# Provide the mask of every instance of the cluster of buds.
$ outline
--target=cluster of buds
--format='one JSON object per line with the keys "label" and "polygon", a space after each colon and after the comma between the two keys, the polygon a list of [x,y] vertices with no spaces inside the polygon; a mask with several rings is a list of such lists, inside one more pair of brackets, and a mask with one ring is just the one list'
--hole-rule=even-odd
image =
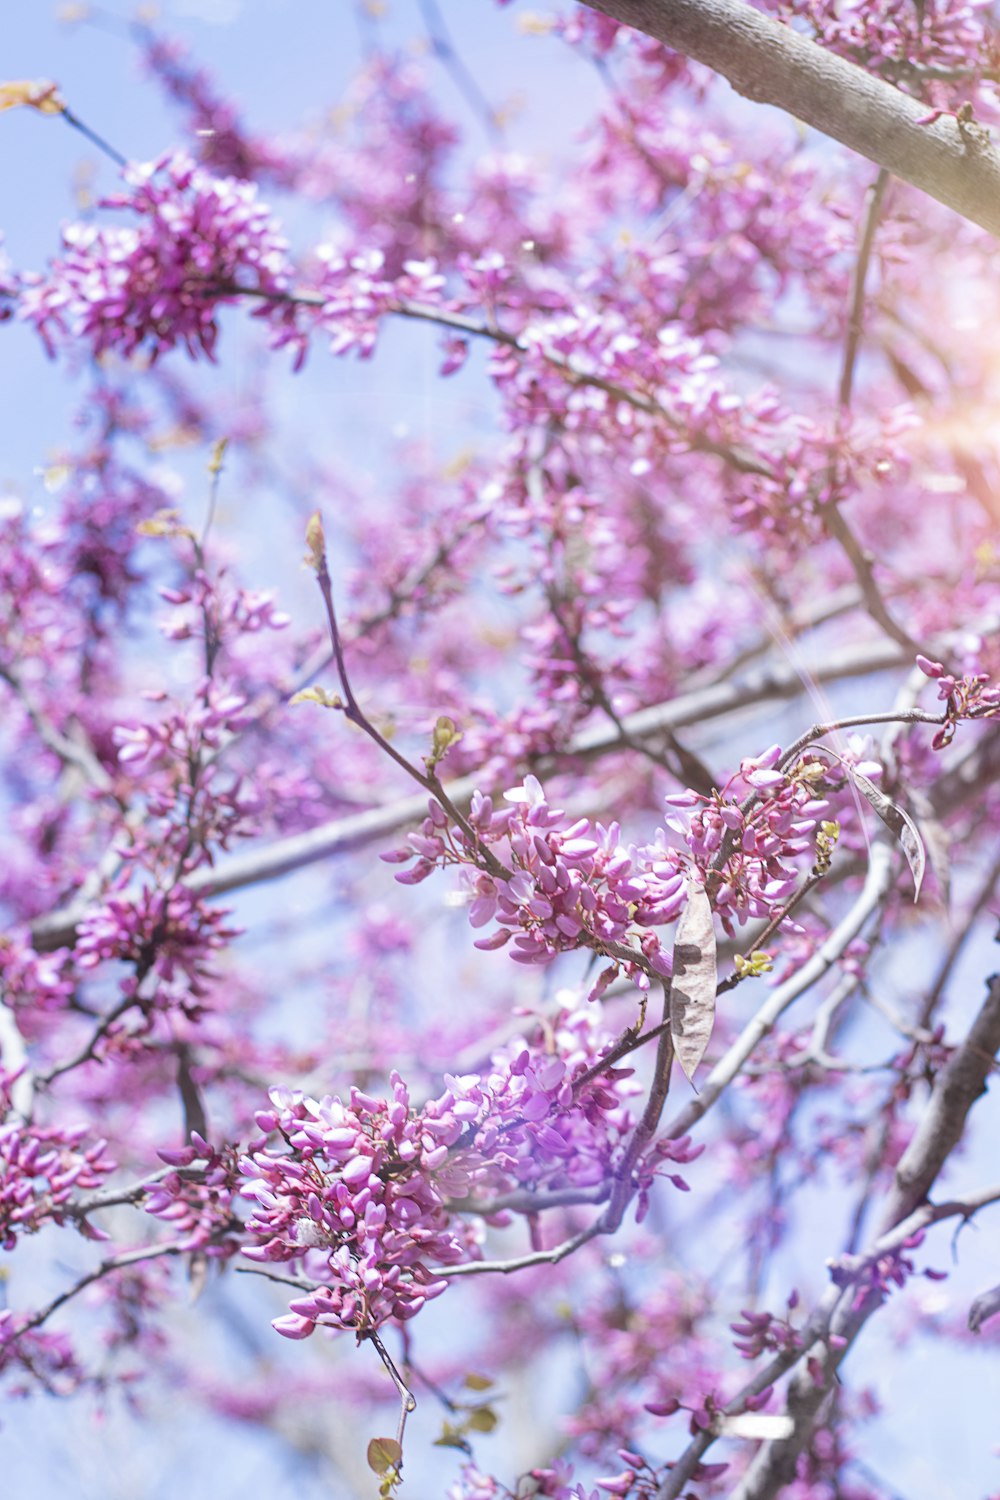
{"label": "cluster of buds", "polygon": [[[610,1041],[591,1007],[562,1015],[495,1057],[487,1074],[446,1078],[446,1092],[415,1111],[402,1078],[393,1073],[391,1099],[376,1099],[354,1088],[346,1102],[329,1096],[319,1101],[276,1088],[269,1108],[255,1115],[266,1140],[242,1159],[243,1196],[255,1204],[247,1229],[261,1241],[243,1252],[257,1262],[298,1262],[308,1280],[306,1291],[273,1326],[288,1338],[307,1338],[319,1324],[365,1332],[390,1319],[407,1320],[448,1284],[439,1269],[479,1257],[478,1238],[461,1216],[472,1213],[496,1223],[506,1222],[509,1206],[544,1208],[546,1195],[560,1190],[609,1193],[636,1122],[627,1101],[642,1090],[627,1068],[594,1071]],[[638,1194],[640,1217],[655,1176],[666,1175],[680,1189],[687,1185],[665,1166],[692,1161],[701,1151],[686,1138],[655,1143],[633,1167],[631,1186]]]}
{"label": "cluster of buds", "polygon": [[[247,700],[240,694],[210,680],[201,684],[201,691],[186,711],[176,709],[158,723],[115,727],[113,737],[118,749],[118,759],[122,764],[143,765],[171,762],[185,762],[191,755],[219,748],[226,735],[239,727]],[[154,692],[153,698],[162,696]]]}
{"label": "cluster of buds", "polygon": [[[814,855],[816,873],[825,873],[840,827],[829,819],[816,826],[829,804],[816,790],[827,770],[819,761],[802,761],[786,771],[776,769],[782,751],[775,745],[762,756],[742,761],[738,781],[754,795],[741,803],[721,791],[709,797],[692,791],[667,796],[668,805],[691,813],[668,820],[687,845],[687,851],[671,846],[661,832],[650,845],[624,847],[617,823],[606,828],[583,818],[567,826],[563,811],[551,807],[538,780],[532,776],[503,795],[509,807],[495,808],[491,798],[475,792],[468,817],[468,828],[456,827],[440,804],[431,798],[427,819],[404,847],[382,854],[388,862],[410,864],[396,879],[414,885],[442,866],[458,865],[475,870],[468,918],[475,929],[495,921],[494,930],[475,945],[490,950],[511,944],[511,957],[524,964],[547,964],[557,953],[585,947],[621,958],[621,945],[636,941],[645,961],[638,967],[626,962],[626,971],[646,984],[651,973],[670,977],[671,959],[652,929],[676,921],[686,901],[685,871],[699,867],[705,887],[727,931],[753,917],[771,917],[795,892],[799,873],[785,861],[807,854]],[[751,973],[765,972],[764,957],[751,962]]]}
{"label": "cluster of buds", "polygon": [[[670,819],[670,825],[683,835],[695,863],[702,869],[705,887],[727,932],[751,918],[769,918],[794,894],[799,876],[787,861],[814,853],[817,872],[826,867],[840,828],[824,819],[817,838],[817,825],[830,806],[819,790],[827,770],[820,761],[805,759],[786,769],[779,769],[783,751],[776,744],[759,756],[745,758],[728,788],[709,797],[690,791],[668,795],[667,804],[691,811],[687,819]],[[740,802],[731,793],[742,788],[748,793]]]}
{"label": "cluster of buds", "polygon": [[[649,857],[621,845],[619,825],[601,826],[583,818],[567,825],[563,811],[550,807],[538,779],[528,775],[523,784],[504,793],[508,808],[495,808],[490,797],[474,793],[468,820],[473,837],[453,826],[443,808],[433,799],[420,832],[409,837],[408,846],[381,856],[393,863],[416,861],[396,878],[409,885],[425,879],[437,867],[458,864],[477,870],[469,910],[471,926],[478,929],[495,920],[494,932],[476,942],[478,948],[495,949],[512,941],[512,957],[524,964],[547,964],[557,953],[585,947],[609,952],[608,944],[623,944],[636,929],[647,929],[674,921],[685,904],[684,857],[678,850],[658,849]],[[654,933],[646,930],[638,941],[649,966],[666,977],[670,972],[669,953],[662,950]]]}
{"label": "cluster of buds", "polygon": [[907,1253],[921,1246],[926,1235],[921,1229],[907,1238],[899,1247],[876,1256],[843,1255],[826,1263],[832,1282],[840,1288],[855,1287],[854,1306],[860,1306],[873,1293],[885,1298],[894,1287],[903,1287],[913,1274],[919,1274],[930,1280],[946,1280],[947,1273],[928,1268],[918,1273],[912,1255]]}
{"label": "cluster of buds", "polygon": [[161,986],[177,985],[192,1010],[206,993],[208,982],[214,975],[209,954],[224,947],[236,932],[226,924],[227,913],[209,905],[180,883],[167,891],[147,887],[131,898],[110,897],[84,914],[78,925],[75,956],[80,969],[91,969],[111,959],[122,959],[135,965],[135,974],[122,981],[122,993],[137,996],[143,976],[150,971]]}
{"label": "cluster of buds", "polygon": [[[87,1128],[80,1126],[66,1128],[30,1126],[12,1122],[0,1125],[0,1246],[7,1251],[15,1249],[19,1236],[36,1232],[47,1222],[63,1223],[76,1191],[97,1188],[104,1177],[115,1169],[116,1163],[106,1157],[107,1141],[101,1140],[83,1148]],[[82,1232],[93,1238],[99,1233],[78,1218]]]}
{"label": "cluster of buds", "polygon": [[315,292],[324,299],[316,320],[318,329],[331,335],[331,353],[338,355],[353,352],[366,359],[374,353],[382,318],[408,300],[418,301],[422,306],[443,305],[441,295],[445,280],[432,261],[407,261],[398,277],[386,276],[382,252],[374,250],[346,258],[329,247],[320,246],[315,254],[324,268]]}
{"label": "cluster of buds", "polygon": [[294,1091],[272,1090],[270,1110],[257,1113],[256,1122],[267,1137],[277,1135],[281,1142],[251,1152],[241,1165],[247,1180],[240,1192],[255,1205],[247,1228],[263,1242],[243,1249],[249,1259],[263,1263],[298,1261],[318,1278],[312,1290],[291,1302],[289,1314],[274,1321],[275,1330],[295,1340],[309,1336],[319,1324],[365,1332],[390,1319],[407,1320],[447,1286],[433,1268],[457,1263],[475,1253],[472,1238],[461,1224],[453,1223],[431,1173],[440,1151],[432,1137],[429,1149],[422,1121],[411,1111],[408,1091],[397,1073],[392,1075],[392,1099],[378,1100],[353,1087],[347,1104],[337,1099],[311,1100]]}
{"label": "cluster of buds", "polygon": [[944,749],[952,742],[959,721],[1000,717],[1000,686],[992,682],[987,672],[968,673],[960,677],[948,672],[943,664],[918,653],[916,662],[925,675],[937,683],[939,698],[946,703],[946,721],[933,737],[932,745],[935,750]]}
{"label": "cluster of buds", "polygon": [[[729,1325],[735,1337],[734,1346],[745,1360],[754,1360],[765,1352],[780,1353],[793,1353],[802,1347],[802,1335],[793,1325],[789,1317],[780,1318],[765,1310],[757,1312],[743,1308],[740,1321]],[[787,1310],[790,1315],[798,1305],[798,1294],[794,1290],[788,1298]]]}
{"label": "cluster of buds", "polygon": [[229,1258],[239,1247],[238,1235],[243,1224],[233,1211],[233,1199],[240,1180],[239,1157],[233,1147],[214,1148],[197,1131],[191,1131],[189,1146],[175,1150],[161,1149],[157,1154],[173,1169],[152,1183],[143,1205],[147,1213],[167,1223],[182,1240],[182,1248],[218,1259]]}
{"label": "cluster of buds", "polygon": [[0,1372],[6,1376],[16,1369],[23,1371],[24,1379],[7,1384],[4,1392],[13,1397],[35,1394],[39,1386],[50,1394],[62,1396],[70,1394],[80,1388],[88,1378],[76,1357],[69,1339],[65,1333],[24,1327],[25,1319],[8,1308],[0,1308]]}

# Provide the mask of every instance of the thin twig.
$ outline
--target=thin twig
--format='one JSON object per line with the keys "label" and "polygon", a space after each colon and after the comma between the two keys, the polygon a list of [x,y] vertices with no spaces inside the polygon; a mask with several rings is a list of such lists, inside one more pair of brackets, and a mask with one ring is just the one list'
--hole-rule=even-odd
{"label": "thin twig", "polygon": [[318,542],[313,547],[313,561],[327,616],[331,645],[344,699],[341,707],[346,718],[364,732],[381,750],[434,798],[463,833],[476,852],[482,867],[495,878],[509,880],[512,873],[481,840],[477,832],[449,796],[438,777],[430,767],[424,772],[396,749],[378,730],[361,708],[355,695],[348,675],[342,639],[337,621],[327,557],[320,525]]}
{"label": "thin twig", "polygon": [[506,1260],[466,1262],[456,1266],[435,1268],[435,1275],[450,1278],[460,1276],[490,1274],[510,1274],[533,1266],[557,1263],[573,1253],[602,1232],[599,1221],[577,1233],[550,1250],[536,1251]]}
{"label": "thin twig", "polygon": [[128,159],[120,153],[85,123],[66,106],[60,112],[67,124],[80,133],[120,168],[125,168],[128,164]]}
{"label": "thin twig", "polygon": [[[397,1369],[377,1331],[369,1328],[361,1337],[374,1345],[399,1394],[400,1400],[400,1412],[396,1440],[401,1450],[407,1417],[416,1407],[416,1400]],[[401,1461],[396,1468],[401,1467]]]}
{"label": "thin twig", "polygon": [[867,204],[859,249],[852,280],[851,301],[838,393],[838,401],[842,411],[851,407],[855,368],[864,326],[867,275],[874,244],[875,235],[890,175],[885,168],[881,168],[868,191]]}
{"label": "thin twig", "polygon": [[503,138],[497,112],[493,109],[474,76],[468,68],[454,46],[436,0],[417,0],[424,19],[429,41],[434,54],[448,73],[465,100],[481,120],[487,133],[495,143],[500,144]]}
{"label": "thin twig", "polygon": [[598,1222],[602,1233],[612,1233],[620,1226],[626,1209],[637,1189],[632,1177],[640,1158],[656,1133],[669,1090],[671,1073],[674,1059],[674,1044],[670,1024],[670,984],[665,982],[662,987],[664,1000],[660,1034],[650,1090],[642,1116],[634,1128],[621,1164],[615,1172],[610,1199]]}
{"label": "thin twig", "polygon": [[40,1326],[60,1308],[93,1283],[116,1271],[135,1264],[161,1257],[182,1254],[188,1247],[178,1241],[165,1244],[139,1248],[102,1261],[98,1267],[78,1280],[73,1286],[63,1291],[42,1309],[17,1327],[15,1338]]}

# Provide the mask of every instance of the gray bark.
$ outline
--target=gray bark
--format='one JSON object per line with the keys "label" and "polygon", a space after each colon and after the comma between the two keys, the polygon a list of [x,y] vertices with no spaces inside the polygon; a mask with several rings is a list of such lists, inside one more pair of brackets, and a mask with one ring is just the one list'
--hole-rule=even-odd
{"label": "gray bark", "polygon": [[956,118],[945,116],[930,124],[916,124],[929,107],[750,7],[741,0],[584,0],[591,8],[641,31],[723,75],[740,95],[778,107],[921,190],[1000,238],[1000,155],[983,128],[975,124],[961,128]]}

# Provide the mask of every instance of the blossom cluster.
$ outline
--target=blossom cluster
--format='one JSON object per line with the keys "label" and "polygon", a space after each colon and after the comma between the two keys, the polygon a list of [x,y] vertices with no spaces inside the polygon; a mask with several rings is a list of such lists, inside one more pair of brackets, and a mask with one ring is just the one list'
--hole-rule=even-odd
{"label": "blossom cluster", "polygon": [[[174,709],[158,722],[131,726],[123,724],[116,726],[113,735],[120,763],[137,766],[177,762],[183,765],[190,756],[221,748],[225,734],[240,728],[242,712],[247,706],[245,697],[226,685],[208,679],[201,683],[192,703],[186,711]],[[153,701],[164,701],[167,695],[161,690],[149,690],[146,696]]]}
{"label": "blossom cluster", "polygon": [[209,955],[225,947],[236,931],[227,925],[228,913],[208,904],[184,886],[176,883],[169,890],[146,886],[135,895],[112,895],[86,912],[79,921],[75,949],[76,962],[84,972],[112,959],[122,959],[134,966],[134,972],[121,981],[122,994],[146,1003],[142,993],[143,982],[150,972],[158,983],[154,1002],[162,1006],[167,995],[174,994],[182,1007],[195,1015],[213,972]]}
{"label": "blossom cluster", "polygon": [[210,176],[180,151],[145,165],[125,168],[127,191],[104,200],[104,206],[132,210],[139,225],[116,228],[77,223],[63,230],[64,256],[54,262],[47,278],[38,277],[24,289],[21,315],[36,327],[51,353],[59,336],[87,339],[95,355],[113,349],[127,356],[144,347],[153,358],[178,344],[212,357],[218,336],[217,307],[244,293],[282,300],[291,282],[287,245],[252,184]]}
{"label": "blossom cluster", "polygon": [[385,255],[386,274],[394,278],[407,260],[434,258],[452,247],[457,229],[453,191],[447,176],[459,137],[454,124],[441,113],[419,64],[412,57],[375,51],[355,77],[342,102],[341,117],[355,128],[332,132],[317,140],[314,132],[307,132],[285,148],[286,171],[305,200],[322,203],[335,199],[346,238]]}
{"label": "blossom cluster", "polygon": [[77,1357],[68,1336],[63,1332],[26,1328],[24,1315],[20,1317],[11,1309],[3,1306],[0,1310],[0,1373],[7,1375],[18,1370],[24,1373],[22,1380],[8,1385],[7,1392],[14,1396],[33,1394],[39,1387],[50,1394],[62,1396],[70,1394],[86,1382],[88,1378]]}
{"label": "blossom cluster", "polygon": [[0,938],[0,978],[5,1004],[13,1010],[21,1010],[36,1020],[45,1013],[62,1010],[72,998],[74,991],[73,977],[65,972],[62,953],[51,954],[37,953],[28,938],[22,934]]}
{"label": "blossom cluster", "polygon": [[[676,851],[664,850],[644,868],[621,844],[618,824],[592,826],[587,818],[566,826],[563,811],[551,807],[537,778],[528,775],[523,784],[505,793],[508,808],[494,808],[492,798],[475,793],[468,818],[472,836],[450,826],[447,814],[433,798],[419,834],[409,835],[408,846],[382,855],[389,862],[417,861],[395,878],[412,885],[430,876],[435,867],[458,863],[478,867],[469,910],[470,923],[478,929],[495,919],[498,925],[489,937],[476,941],[479,948],[495,949],[513,938],[512,957],[525,964],[548,963],[557,952],[624,942],[635,925],[649,928],[676,919],[685,903],[683,864]],[[670,976],[669,959],[650,930],[641,941],[644,956],[663,976]],[[484,866],[483,849],[497,850],[512,862],[502,875]]]}
{"label": "blossom cluster", "polygon": [[915,1273],[933,1281],[946,1279],[948,1273],[927,1268],[918,1273],[911,1252],[920,1246],[926,1237],[925,1232],[921,1230],[911,1235],[898,1247],[876,1256],[845,1254],[828,1261],[828,1269],[831,1281],[840,1288],[853,1288],[853,1301],[855,1306],[861,1306],[873,1293],[885,1298],[893,1288],[902,1288]]}
{"label": "blossom cluster", "polygon": [[[610,1187],[635,1120],[627,1101],[641,1091],[630,1069],[606,1068],[580,1085],[577,1081],[597,1068],[610,1040],[591,1010],[579,1010],[559,1016],[549,1036],[504,1049],[489,1074],[447,1078],[448,1092],[424,1108],[428,1131],[450,1153],[442,1156],[440,1170],[450,1197],[469,1201],[486,1212],[491,1205],[503,1206],[504,1196],[521,1188],[540,1195],[536,1201],[544,1205],[544,1193],[560,1189]],[[641,1165],[650,1175],[662,1159],[690,1160],[699,1153],[685,1140],[661,1143],[662,1154]],[[651,1175],[642,1180],[647,1189]]]}
{"label": "blossom cluster", "polygon": [[[102,1139],[86,1147],[87,1126],[62,1127],[26,1125],[13,1120],[0,1124],[0,1246],[10,1252],[20,1236],[38,1231],[47,1222],[62,1223],[76,1191],[99,1187],[104,1177],[115,1169],[116,1163],[107,1156],[108,1142]],[[95,1238],[97,1233],[80,1222],[81,1230]]]}
{"label": "blossom cluster", "polygon": [[262,1243],[243,1249],[249,1259],[263,1263],[297,1261],[327,1278],[290,1303],[290,1313],[274,1321],[275,1330],[289,1338],[306,1338],[320,1324],[363,1332],[391,1318],[408,1319],[448,1284],[435,1271],[476,1253],[470,1234],[451,1219],[430,1173],[439,1149],[435,1140],[428,1147],[421,1121],[411,1110],[408,1091],[398,1075],[392,1076],[392,1100],[378,1100],[354,1088],[347,1104],[331,1097],[315,1102],[294,1091],[272,1090],[272,1109],[256,1114],[257,1125],[266,1135],[279,1134],[288,1151],[268,1147],[249,1154],[242,1168],[248,1179],[241,1191],[255,1206],[247,1227]]}
{"label": "blossom cluster", "polygon": [[[587,1350],[599,1351],[604,1378],[567,1422],[584,1454],[602,1461],[623,1442],[642,1448],[650,1415],[660,1423],[683,1410],[693,1417],[714,1404],[719,1386],[720,1350],[711,1332],[711,1299],[708,1287],[696,1278],[656,1269],[655,1284],[646,1288],[637,1304],[623,1308],[618,1292],[590,1303],[579,1319],[579,1333]],[[665,1362],[657,1355],[664,1347],[674,1350],[674,1358]],[[657,1256],[652,1241],[646,1253]]]}
{"label": "blossom cluster", "polygon": [[[682,834],[703,877],[706,889],[727,932],[753,917],[769,918],[787,902],[797,887],[799,874],[789,861],[817,852],[817,829],[831,805],[822,790],[825,768],[820,761],[807,757],[787,769],[781,769],[782,749],[776,744],[757,756],[744,758],[726,793],[705,797],[690,791],[667,795],[667,804],[686,811],[687,816],[669,822]],[[742,786],[749,794],[740,802],[731,794]]]}
{"label": "blossom cluster", "polygon": [[434,798],[419,833],[409,835],[407,846],[382,854],[384,861],[411,865],[395,878],[406,884],[418,884],[439,867],[458,865],[475,870],[468,915],[474,929],[495,921],[496,927],[475,946],[492,950],[512,942],[512,957],[525,964],[546,964],[560,952],[586,947],[622,958],[621,946],[637,937],[637,960],[624,959],[627,973],[648,983],[650,972],[669,978],[672,960],[652,929],[675,921],[686,903],[687,879],[697,870],[727,931],[753,917],[770,917],[795,891],[800,875],[787,861],[816,851],[816,830],[830,803],[816,791],[825,771],[818,761],[802,761],[787,772],[777,769],[782,749],[775,745],[758,757],[746,757],[728,792],[741,785],[751,796],[741,804],[730,794],[705,795],[689,791],[667,795],[667,804],[688,814],[667,819],[687,846],[687,852],[668,843],[663,830],[649,846],[623,846],[618,823],[605,827],[584,818],[566,826],[563,810],[551,808],[540,783],[533,775],[503,795],[510,806],[496,809],[491,798],[475,792],[468,816],[468,829],[455,826]]}
{"label": "blossom cluster", "polygon": [[[446,1078],[446,1092],[414,1110],[406,1084],[393,1073],[391,1099],[374,1098],[353,1087],[347,1102],[330,1096],[318,1101],[281,1088],[271,1091],[272,1107],[255,1115],[269,1141],[243,1158],[243,1196],[256,1205],[246,1228],[262,1242],[243,1251],[258,1263],[299,1261],[314,1285],[273,1326],[288,1338],[308,1337],[318,1324],[364,1331],[391,1319],[407,1320],[448,1285],[439,1270],[480,1256],[479,1239],[462,1215],[474,1214],[502,1224],[525,1192],[539,1211],[553,1191],[576,1190],[598,1201],[609,1193],[635,1122],[627,1100],[642,1090],[628,1069],[599,1066],[610,1040],[590,1009],[563,1014],[541,1032],[497,1055],[489,1073]],[[657,1141],[631,1169],[642,1217],[654,1177],[665,1175],[682,1190],[687,1184],[665,1165],[691,1162],[701,1151],[686,1138]]]}
{"label": "blossom cluster", "polygon": [[938,696],[946,705],[945,722],[932,738],[932,749],[945,749],[954,737],[958,722],[964,719],[995,719],[1000,717],[1000,685],[986,672],[967,672],[961,676],[947,670],[943,664],[918,653],[917,664],[927,677],[936,682],[938,689]]}
{"label": "blossom cluster", "polygon": [[275,151],[263,137],[251,137],[241,126],[235,107],[219,93],[207,71],[191,62],[186,48],[175,39],[158,35],[142,26],[144,64],[151,75],[161,83],[169,97],[187,112],[189,135],[198,141],[200,161],[205,168],[220,177],[256,181],[271,168],[279,169],[284,158],[280,151]]}
{"label": "blossom cluster", "polygon": [[794,23],[806,21],[822,45],[919,97],[942,98],[942,86],[957,79],[967,94],[977,67],[985,69],[990,63],[986,17],[990,0],[930,0],[927,4],[913,5],[904,0],[879,0],[875,3],[845,6],[837,0],[757,0],[760,8],[775,11],[781,19]]}
{"label": "blossom cluster", "polygon": [[143,1201],[145,1211],[170,1226],[184,1250],[204,1252],[209,1257],[223,1259],[232,1256],[239,1247],[242,1222],[233,1211],[234,1198],[239,1181],[238,1155],[234,1147],[214,1148],[196,1131],[192,1131],[189,1146],[178,1149],[161,1149],[158,1154],[173,1169],[153,1180]]}
{"label": "blossom cluster", "polygon": [[[740,1321],[729,1325],[735,1337],[734,1343],[742,1358],[749,1360],[755,1359],[765,1352],[790,1353],[802,1348],[802,1335],[794,1326],[789,1317],[779,1317],[766,1310],[742,1309]],[[790,1315],[798,1305],[798,1295],[793,1292],[788,1298],[787,1309]]]}
{"label": "blossom cluster", "polygon": [[[164,636],[173,641],[200,639],[206,650],[214,655],[224,646],[233,648],[241,635],[254,635],[264,630],[277,631],[286,629],[292,617],[278,607],[272,593],[230,585],[223,569],[211,576],[203,568],[196,568],[190,580],[180,586],[162,587],[159,592],[162,599],[172,607],[172,613],[162,624]],[[227,706],[214,705],[214,724],[221,718],[234,715],[243,704],[231,703]]]}
{"label": "blossom cluster", "polygon": [[[321,269],[312,293],[323,301],[314,319],[316,330],[329,334],[331,352],[338,356],[353,351],[364,359],[373,355],[382,318],[413,301],[429,308],[447,309],[442,293],[446,281],[432,261],[406,261],[395,278],[386,276],[383,252],[374,249],[347,257],[328,245],[320,245],[314,254]],[[462,362],[453,358],[452,369]]]}

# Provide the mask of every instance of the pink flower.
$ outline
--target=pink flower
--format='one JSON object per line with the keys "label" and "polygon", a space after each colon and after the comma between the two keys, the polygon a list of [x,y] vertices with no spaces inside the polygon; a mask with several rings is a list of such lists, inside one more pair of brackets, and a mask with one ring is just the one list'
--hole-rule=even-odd
{"label": "pink flower", "polygon": [[104,207],[131,210],[138,222],[126,227],[100,227],[91,223],[70,225],[63,232],[64,255],[53,262],[48,278],[38,277],[23,292],[20,315],[35,325],[51,353],[59,336],[88,339],[95,356],[112,349],[126,356],[146,347],[154,359],[180,342],[193,357],[200,350],[213,358],[218,335],[217,308],[243,293],[262,293],[279,299],[289,286],[290,270],[286,244],[266,208],[257,201],[255,186],[229,178],[214,178],[181,152],[124,171],[126,190],[104,200]]}

